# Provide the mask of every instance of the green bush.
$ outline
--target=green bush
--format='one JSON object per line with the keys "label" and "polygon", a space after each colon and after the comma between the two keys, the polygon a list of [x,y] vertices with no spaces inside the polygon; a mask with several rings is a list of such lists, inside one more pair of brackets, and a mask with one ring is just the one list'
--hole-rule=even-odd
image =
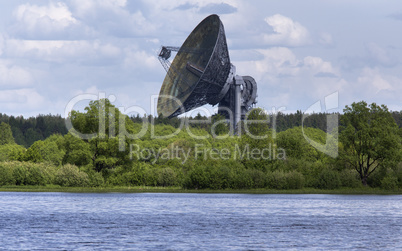
{"label": "green bush", "polygon": [[398,178],[395,176],[385,176],[381,181],[381,188],[385,189],[386,190],[394,190],[398,188]]}
{"label": "green bush", "polygon": [[327,168],[323,169],[319,176],[317,181],[316,182],[316,188],[323,189],[335,189],[340,187],[341,185],[340,176],[338,172],[328,169],[330,168]]}
{"label": "green bush", "polygon": [[159,177],[158,170],[155,168],[147,168],[144,170],[143,177],[143,181],[142,183],[147,186],[156,186],[158,185],[158,181]]}
{"label": "green bush", "polygon": [[267,173],[267,187],[273,189],[288,189],[288,184],[287,180],[286,175],[282,170],[277,170],[271,173]]}
{"label": "green bush", "polygon": [[248,188],[264,188],[266,185],[266,174],[260,170],[252,169],[246,169],[245,172],[246,174],[247,172],[246,176],[250,178],[252,182]]}
{"label": "green bush", "polygon": [[69,164],[65,164],[67,165],[62,166],[57,172],[55,176],[55,184],[62,186],[69,187],[85,187],[90,185],[90,181],[87,174],[86,173],[79,170],[77,166]]}
{"label": "green bush", "polygon": [[28,170],[25,166],[21,165],[17,165],[13,170],[13,175],[17,186],[18,185],[25,185],[27,181],[28,174]]}
{"label": "green bush", "polygon": [[204,167],[196,167],[188,173],[187,177],[184,182],[183,187],[187,189],[202,189],[209,188],[210,186],[210,176],[209,172],[206,171]]}
{"label": "green bush", "polygon": [[16,181],[13,175],[13,171],[12,167],[6,165],[2,165],[0,162],[0,186],[9,185],[15,185],[16,183]]}
{"label": "green bush", "polygon": [[242,168],[238,168],[234,173],[234,175],[232,179],[232,188],[237,189],[246,189],[252,187],[253,183],[253,178],[251,177],[251,173],[247,171],[247,169]]}
{"label": "green bush", "polygon": [[389,172],[388,168],[387,168],[383,166],[379,166],[368,178],[367,180],[367,184],[371,187],[381,187],[382,180],[387,176]]}
{"label": "green bush", "polygon": [[160,169],[158,173],[158,185],[166,187],[167,186],[174,186],[178,183],[177,180],[177,176],[174,170],[168,167],[166,168]]}
{"label": "green bush", "polygon": [[398,178],[398,187],[401,188],[402,188],[402,162],[398,164],[396,171],[396,175]]}
{"label": "green bush", "polygon": [[94,187],[99,187],[104,186],[105,182],[103,177],[101,173],[94,171],[87,173],[89,181],[89,186]]}
{"label": "green bush", "polygon": [[292,171],[285,173],[285,172],[281,170],[277,170],[273,172],[268,172],[266,175],[266,186],[267,188],[276,189],[300,189],[304,187],[305,180],[303,174],[302,174],[297,171]]}
{"label": "green bush", "polygon": [[123,176],[122,178],[124,182],[128,185],[135,185],[133,186],[143,185],[142,181],[143,179],[142,174],[137,171],[129,171],[131,172],[127,172],[121,175]]}
{"label": "green bush", "polygon": [[26,184],[29,185],[45,185],[47,182],[47,178],[45,172],[41,169],[39,165],[32,165],[34,166],[30,166],[26,181]]}
{"label": "green bush", "polygon": [[340,173],[340,179],[341,185],[342,187],[355,188],[362,186],[362,182],[361,181],[358,177],[358,173],[354,170],[353,170],[346,169],[341,172]]}
{"label": "green bush", "polygon": [[231,187],[231,182],[233,178],[232,177],[230,168],[229,168],[225,166],[211,166],[213,167],[209,167],[205,170],[208,172],[209,181],[209,185],[208,188],[215,189],[215,190],[222,189],[226,189]]}
{"label": "green bush", "polygon": [[300,189],[304,187],[305,180],[303,174],[300,173],[296,171],[292,171],[286,174],[287,185],[288,189]]}
{"label": "green bush", "polygon": [[41,185],[52,184],[54,180],[54,177],[56,170],[55,166],[47,163],[35,163],[29,162],[12,161],[8,162],[1,162],[0,166],[7,169],[7,175],[0,175],[0,179],[5,180],[7,176],[11,173],[13,177],[11,183],[19,185]]}

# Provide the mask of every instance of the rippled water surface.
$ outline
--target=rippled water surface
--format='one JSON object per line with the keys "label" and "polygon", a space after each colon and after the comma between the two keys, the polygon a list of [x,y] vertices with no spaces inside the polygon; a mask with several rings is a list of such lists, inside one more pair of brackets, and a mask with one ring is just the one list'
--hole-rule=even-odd
{"label": "rippled water surface", "polygon": [[176,250],[204,249],[215,250],[258,250],[272,248],[318,250],[339,249],[402,249],[402,196],[342,195],[260,195],[238,194],[113,194],[35,193],[16,193],[0,192],[0,249],[11,250],[50,250],[61,249],[72,250],[115,249],[163,250],[167,249]]}

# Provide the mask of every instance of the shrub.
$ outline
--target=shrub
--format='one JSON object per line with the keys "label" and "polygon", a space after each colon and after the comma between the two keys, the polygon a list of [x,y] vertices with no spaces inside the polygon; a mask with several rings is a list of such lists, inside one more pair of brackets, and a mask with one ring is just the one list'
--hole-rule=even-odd
{"label": "shrub", "polygon": [[88,176],[85,172],[80,171],[77,166],[69,164],[67,164],[63,166],[57,171],[55,178],[55,184],[57,184],[61,186],[72,187],[84,187],[89,185],[90,184]]}
{"label": "shrub", "polygon": [[286,174],[287,185],[288,189],[300,189],[304,187],[304,184],[305,180],[303,174],[300,173],[296,171],[292,171]]}
{"label": "shrub", "polygon": [[158,172],[158,185],[161,186],[173,186],[177,184],[177,176],[173,169],[172,169],[168,167],[166,168],[160,169]]}
{"label": "shrub", "polygon": [[234,176],[232,179],[232,188],[237,189],[243,189],[250,188],[253,184],[253,180],[251,176],[251,173],[246,170],[248,169],[240,168],[239,169],[238,168],[234,174]]}
{"label": "shrub", "polygon": [[396,170],[396,174],[398,178],[398,184],[399,188],[402,188],[402,162],[400,163],[399,163]]}
{"label": "shrub", "polygon": [[326,169],[322,170],[318,178],[316,185],[317,188],[324,189],[335,189],[340,187],[341,183],[339,175],[339,173],[335,171],[325,168]]}
{"label": "shrub", "polygon": [[225,166],[213,166],[206,169],[207,173],[208,171],[209,183],[209,187],[207,188],[216,189],[226,189],[231,187],[231,180],[232,180],[230,167],[229,168]]}
{"label": "shrub", "polygon": [[7,165],[2,165],[0,162],[0,186],[9,185],[15,185],[16,183],[16,181],[13,175],[13,171],[12,167]]}
{"label": "shrub", "polygon": [[351,170],[345,169],[340,174],[340,178],[341,186],[344,187],[352,188],[356,188],[362,185],[361,180],[358,178],[357,173],[355,170]]}
{"label": "shrub", "polygon": [[390,170],[384,166],[379,166],[376,170],[376,171],[371,174],[368,178],[367,183],[370,187],[381,187],[382,180],[387,176]]}
{"label": "shrub", "polygon": [[122,175],[122,179],[124,183],[128,185],[132,185],[136,186],[138,185],[142,185],[142,178],[143,178],[141,174],[136,171],[129,171],[131,172],[127,172],[123,174]]}
{"label": "shrub", "polygon": [[388,190],[394,190],[398,188],[398,178],[394,176],[385,176],[381,181],[381,188]]}
{"label": "shrub", "polygon": [[89,186],[94,187],[98,187],[103,186],[105,182],[103,177],[101,173],[94,171],[87,173],[89,181]]}
{"label": "shrub", "polygon": [[276,189],[300,189],[304,187],[304,184],[305,180],[303,174],[302,174],[297,171],[292,171],[285,173],[285,172],[281,170],[277,170],[273,172],[268,172],[266,175],[266,186],[267,188]]}
{"label": "shrub", "polygon": [[281,170],[277,170],[271,173],[267,173],[267,184],[268,188],[277,189],[288,189],[288,184],[286,178],[286,174]]}
{"label": "shrub", "polygon": [[210,173],[206,171],[204,167],[195,167],[194,169],[190,171],[187,177],[184,182],[183,187],[189,189],[202,189],[209,188],[210,186]]}
{"label": "shrub", "polygon": [[29,167],[29,171],[27,176],[26,183],[28,185],[45,185],[47,180],[44,172],[40,167],[39,165],[33,165]]}
{"label": "shrub", "polygon": [[247,176],[251,179],[252,183],[248,188],[264,188],[266,184],[266,177],[265,173],[260,170],[252,169],[246,169]]}
{"label": "shrub", "polygon": [[13,170],[13,175],[17,186],[18,185],[25,185],[27,181],[28,174],[28,170],[25,166],[21,165],[17,165]]}
{"label": "shrub", "polygon": [[146,168],[144,171],[143,180],[144,178],[143,184],[147,186],[157,186],[158,184],[158,179],[159,177],[158,172],[156,168]]}

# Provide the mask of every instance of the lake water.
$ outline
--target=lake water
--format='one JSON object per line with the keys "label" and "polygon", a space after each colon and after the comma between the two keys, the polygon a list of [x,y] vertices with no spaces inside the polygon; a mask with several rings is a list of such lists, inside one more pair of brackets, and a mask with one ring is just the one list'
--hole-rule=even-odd
{"label": "lake water", "polygon": [[346,195],[262,195],[240,194],[162,194],[150,193],[128,194],[112,193],[102,194],[48,193],[16,193],[0,192],[0,250],[7,250],[108,250],[115,249],[128,250],[192,250],[196,249],[211,250],[261,250],[270,248],[318,250],[339,249],[366,249],[389,250],[402,249],[402,196]]}

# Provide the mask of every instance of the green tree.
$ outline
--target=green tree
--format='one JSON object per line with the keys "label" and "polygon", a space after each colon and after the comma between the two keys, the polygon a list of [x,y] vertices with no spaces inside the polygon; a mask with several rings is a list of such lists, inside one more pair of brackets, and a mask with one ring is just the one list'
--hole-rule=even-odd
{"label": "green tree", "polygon": [[308,137],[313,140],[320,143],[325,143],[326,137],[326,133],[320,129],[310,128],[306,128],[302,131],[302,127],[295,127],[279,133],[278,133],[276,141],[278,147],[285,149],[286,153],[286,157],[289,157],[297,159],[302,159],[310,161],[325,160],[325,155],[316,149],[304,138],[303,133]]}
{"label": "green tree", "polygon": [[5,145],[0,145],[0,161],[5,161],[20,160],[24,154],[26,150],[24,147],[16,144],[7,144]]}
{"label": "green tree", "polygon": [[378,106],[375,102],[369,105],[364,101],[362,101],[345,107],[342,122],[345,127],[343,128],[340,139],[343,144],[343,152],[341,157],[358,172],[363,185],[367,185],[367,178],[386,161],[395,160],[399,157],[401,142],[398,132],[398,126],[385,105]]}
{"label": "green tree", "polygon": [[242,129],[242,133],[240,142],[242,158],[241,156],[242,162],[246,168],[266,169],[268,163],[272,162],[273,156],[273,152],[276,151],[275,147],[273,143],[272,132],[269,128],[269,120],[268,116],[265,111],[259,108],[257,108],[250,111],[246,119],[241,123]]}
{"label": "green tree", "polygon": [[23,162],[24,161],[28,161],[36,163],[43,162],[43,158],[41,154],[41,149],[44,145],[43,141],[39,141],[41,140],[37,141],[29,147],[22,157]]}
{"label": "green tree", "polygon": [[2,122],[0,125],[0,145],[10,144],[14,144],[15,142],[13,137],[11,128],[9,124]]}
{"label": "green tree", "polygon": [[[71,122],[75,130],[84,134],[92,134],[90,138],[85,140],[85,142],[89,142],[91,153],[91,157],[93,165],[97,171],[107,168],[113,168],[117,166],[125,164],[129,161],[129,145],[131,141],[125,134],[133,134],[137,127],[128,116],[124,115],[107,99],[100,99],[102,100],[91,101],[85,109],[85,113],[74,111],[71,112],[70,117]],[[83,159],[79,162],[73,164],[84,164],[87,158],[86,149],[83,149],[84,153],[79,153]],[[67,157],[71,157],[74,151],[70,151]],[[71,158],[68,163],[75,162]],[[121,129],[127,130],[125,131],[120,133]]]}
{"label": "green tree", "polygon": [[225,117],[221,114],[214,114],[216,115],[212,116],[212,124],[211,133],[217,135],[225,135],[229,134],[230,129]]}
{"label": "green tree", "polygon": [[79,166],[83,166],[91,163],[92,157],[92,153],[90,149],[90,144],[74,136],[70,133],[64,136],[64,145],[66,152],[63,159],[63,164],[67,163]]}
{"label": "green tree", "polygon": [[50,140],[41,141],[41,140],[36,141],[30,148],[29,147],[22,158],[23,160],[32,162],[37,163],[45,161],[53,163],[55,165],[60,165],[62,162],[65,153],[64,150],[60,149],[59,148],[56,142],[52,140],[52,138],[48,139]]}

